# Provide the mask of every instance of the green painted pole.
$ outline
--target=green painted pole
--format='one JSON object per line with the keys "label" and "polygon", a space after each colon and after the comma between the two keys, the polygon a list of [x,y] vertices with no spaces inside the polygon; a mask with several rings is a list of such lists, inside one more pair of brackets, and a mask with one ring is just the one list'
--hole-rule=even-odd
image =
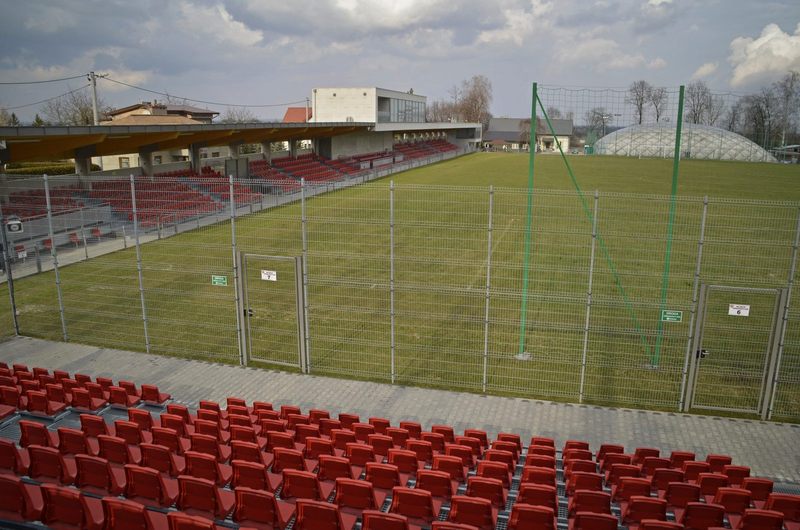
{"label": "green painted pole", "polygon": [[529,277],[532,222],[533,197],[534,175],[534,166],[536,147],[535,135],[536,133],[536,106],[538,98],[537,89],[537,84],[535,81],[532,85],[531,116],[529,143],[528,186],[526,225],[523,262],[523,275],[522,298],[520,314],[519,356],[525,355],[527,310]]}
{"label": "green painted pole", "polygon": [[656,342],[651,361],[652,367],[658,367],[660,361],[661,349],[663,338],[664,325],[661,316],[666,307],[668,291],[674,223],[676,214],[676,201],[681,153],[681,139],[684,104],[684,95],[685,87],[681,85],[679,91],[679,98],[677,122],[676,127],[670,204],[667,234],[667,244],[665,254],[665,262],[662,280],[661,299]]}

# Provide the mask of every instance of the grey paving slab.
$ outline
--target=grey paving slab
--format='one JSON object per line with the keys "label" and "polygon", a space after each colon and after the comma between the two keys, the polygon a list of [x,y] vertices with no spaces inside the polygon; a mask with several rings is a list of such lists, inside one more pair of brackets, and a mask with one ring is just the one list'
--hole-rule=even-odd
{"label": "grey paving slab", "polygon": [[480,395],[295,374],[225,365],[20,337],[0,343],[0,361],[21,363],[153,384],[172,394],[178,401],[194,407],[202,398],[221,402],[231,395],[251,400],[271,401],[274,405],[295,404],[304,408],[323,408],[333,413],[354,412],[365,418],[372,416],[386,417],[395,423],[401,420],[419,421],[425,429],[435,423],[451,424],[458,433],[467,427],[484,429],[492,436],[501,431],[519,433],[525,440],[534,434],[555,437],[559,446],[567,439],[586,439],[594,449],[604,442],[623,443],[628,450],[641,446],[655,446],[666,452],[677,449],[695,451],[700,459],[711,453],[730,454],[736,463],[748,464],[755,475],[769,477],[780,482],[800,484],[800,429],[798,425],[693,415],[557,403],[545,401]]}

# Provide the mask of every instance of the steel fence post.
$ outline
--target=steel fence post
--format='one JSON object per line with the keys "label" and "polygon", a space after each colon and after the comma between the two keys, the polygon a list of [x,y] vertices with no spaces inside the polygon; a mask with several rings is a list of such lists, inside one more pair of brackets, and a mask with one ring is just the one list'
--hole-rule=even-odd
{"label": "steel fence post", "polygon": [[63,340],[67,343],[68,339],[67,327],[61,283],[56,246],[53,228],[52,211],[51,201],[48,178],[46,174],[43,177],[45,192],[47,217],[48,223],[48,234],[51,242],[50,247],[51,255],[53,263],[61,323]]}

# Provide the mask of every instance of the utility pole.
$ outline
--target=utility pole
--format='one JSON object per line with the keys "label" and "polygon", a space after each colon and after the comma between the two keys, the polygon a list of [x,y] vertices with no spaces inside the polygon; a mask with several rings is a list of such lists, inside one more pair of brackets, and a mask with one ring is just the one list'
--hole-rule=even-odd
{"label": "utility pole", "polygon": [[99,119],[97,99],[97,94],[96,81],[97,77],[94,71],[91,71],[88,76],[92,89],[92,101],[93,121],[93,125],[99,125]]}

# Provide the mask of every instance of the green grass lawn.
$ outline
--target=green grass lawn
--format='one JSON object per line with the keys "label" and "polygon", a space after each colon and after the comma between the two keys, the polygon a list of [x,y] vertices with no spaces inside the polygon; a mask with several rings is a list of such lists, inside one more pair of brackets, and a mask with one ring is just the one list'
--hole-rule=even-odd
{"label": "green grass lawn", "polygon": [[[672,170],[671,161],[575,156],[568,158],[592,208],[594,190],[599,190],[598,231],[603,240],[595,249],[589,336],[584,335],[592,229],[559,156],[537,156],[529,288],[525,333],[526,360],[519,359],[528,157],[516,154],[479,153],[399,174],[377,182],[311,198],[306,202],[307,260],[311,371],[317,373],[409,384],[474,391],[485,391],[498,394],[675,410],[679,401],[704,195],[710,196],[701,274],[703,282],[768,288],[786,287],[800,192],[799,166],[721,162],[684,161],[681,168],[666,307],[684,312],[684,322],[658,325]],[[160,354],[239,362],[229,223],[222,223],[142,246],[142,260],[150,351]],[[146,349],[135,253],[132,248],[60,269],[69,340],[142,352]],[[287,263],[253,257],[247,260],[247,291],[252,313],[249,322],[253,364],[273,367],[297,362],[293,278],[294,272]],[[237,219],[237,250],[256,255],[298,256],[303,250],[300,204],[295,203]],[[52,272],[17,281],[21,333],[60,341],[62,333]],[[775,415],[787,419],[800,420],[800,313],[795,294]],[[702,395],[708,404],[745,408],[752,402],[750,378],[735,373],[720,373],[713,383],[730,389],[726,396]],[[391,345],[389,180],[394,180],[394,350]],[[488,336],[485,319],[490,185],[496,187],[493,195]],[[0,303],[0,324],[6,336],[11,328],[8,305]],[[260,269],[278,271],[279,282],[261,282]],[[211,286],[211,274],[228,275],[228,287]],[[739,371],[759,370],[741,360]],[[758,344],[745,357],[762,355]],[[587,361],[581,370],[585,339]]]}

